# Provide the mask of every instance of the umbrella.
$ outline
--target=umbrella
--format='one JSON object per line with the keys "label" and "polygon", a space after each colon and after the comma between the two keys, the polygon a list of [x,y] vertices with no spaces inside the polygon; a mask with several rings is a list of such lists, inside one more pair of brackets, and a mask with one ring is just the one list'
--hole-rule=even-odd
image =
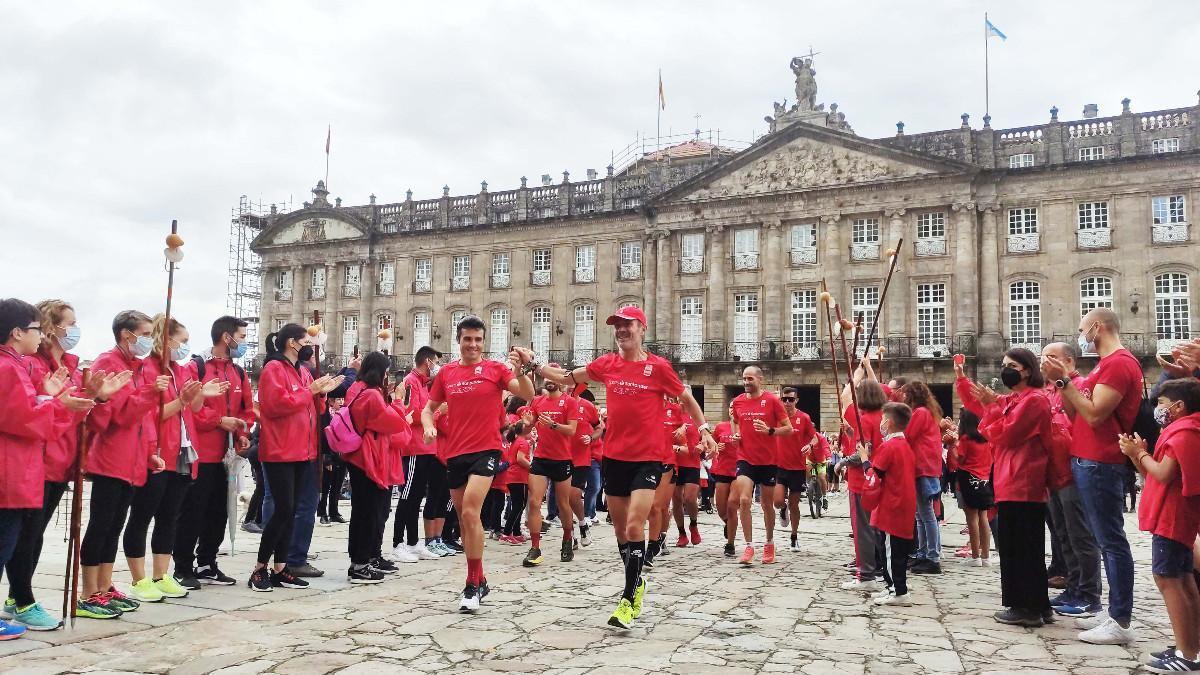
{"label": "umbrella", "polygon": [[227,450],[222,461],[226,469],[227,475],[227,528],[230,545],[230,553],[233,554],[236,534],[238,517],[237,502],[238,497],[237,478],[240,472],[244,458],[240,457],[234,449],[234,434],[228,434]]}

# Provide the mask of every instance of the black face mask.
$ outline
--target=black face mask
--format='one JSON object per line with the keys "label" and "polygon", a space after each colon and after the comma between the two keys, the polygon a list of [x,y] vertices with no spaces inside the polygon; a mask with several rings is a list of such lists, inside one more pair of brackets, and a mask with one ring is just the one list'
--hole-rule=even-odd
{"label": "black face mask", "polygon": [[1020,383],[1022,379],[1020,371],[1010,367],[1004,367],[1001,371],[1001,382],[1007,387],[1011,389]]}
{"label": "black face mask", "polygon": [[311,359],[314,354],[314,348],[310,345],[306,345],[301,347],[298,353],[298,362],[305,363]]}

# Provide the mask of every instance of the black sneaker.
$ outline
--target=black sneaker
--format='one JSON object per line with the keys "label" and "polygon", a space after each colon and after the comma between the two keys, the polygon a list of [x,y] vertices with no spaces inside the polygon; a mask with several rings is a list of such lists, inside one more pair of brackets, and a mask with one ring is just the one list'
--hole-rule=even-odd
{"label": "black sneaker", "polygon": [[481,601],[485,597],[490,593],[490,588],[485,577],[481,582],[478,587],[479,591],[479,597]]}
{"label": "black sneaker", "polygon": [[1150,654],[1151,660],[1162,659],[1175,653],[1176,646],[1172,644],[1165,649],[1161,651],[1151,652]]}
{"label": "black sneaker", "polygon": [[1057,618],[1053,609],[1047,609],[1042,612],[1041,617],[1042,615],[1043,624],[1048,625],[1057,622]]}
{"label": "black sneaker", "polygon": [[336,514],[329,517],[330,522],[335,523],[344,524],[348,522],[346,519],[339,514]]}
{"label": "black sneaker", "polygon": [[473,613],[479,609],[480,603],[480,590],[476,585],[467,584],[462,592],[459,611],[462,613]]}
{"label": "black sneaker", "polygon": [[282,570],[271,574],[271,586],[293,589],[303,589],[309,587],[309,583],[293,574],[286,565]]}
{"label": "black sneaker", "polygon": [[381,583],[384,579],[384,574],[369,564],[359,568],[351,567],[348,571],[348,579],[351,584],[376,584]]}
{"label": "black sneaker", "polygon": [[726,543],[724,547],[724,553],[725,557],[733,558],[737,555],[734,543]]}
{"label": "black sneaker", "polygon": [[375,558],[370,561],[369,565],[383,574],[394,574],[398,572],[398,567],[390,561],[382,558]]}
{"label": "black sneaker", "polygon": [[535,567],[541,565],[543,561],[543,556],[540,548],[535,547],[531,547],[522,562],[523,567]]}
{"label": "black sneaker", "polygon": [[912,574],[942,574],[942,570],[940,563],[927,560],[921,560],[908,569]]}
{"label": "black sneaker", "polygon": [[829,507],[828,504],[828,499],[824,497],[823,496],[821,500],[822,506],[822,510],[823,510],[827,511]]}
{"label": "black sneaker", "polygon": [[189,590],[200,590],[201,586],[201,583],[192,571],[181,572],[177,571],[172,576],[179,585]]}
{"label": "black sneaker", "polygon": [[543,536],[548,533],[551,527],[550,522],[543,521],[540,527],[540,532]]}
{"label": "black sneaker", "polygon": [[[194,572],[194,576],[201,584],[218,585],[235,585],[237,580],[225,574],[218,568],[216,564],[211,565],[203,565],[195,568]],[[183,581],[177,580],[183,585]]]}
{"label": "black sneaker", "polygon": [[1200,671],[1200,662],[1192,661],[1177,655],[1176,651],[1173,649],[1168,652],[1146,664],[1146,668],[1151,672],[1160,673],[1187,672],[1195,672]]}
{"label": "black sneaker", "polygon": [[324,571],[314,567],[310,564],[306,563],[295,567],[286,567],[285,570],[289,572],[289,574],[295,577],[308,577],[312,578],[324,576]]}
{"label": "black sneaker", "polygon": [[324,516],[320,516],[319,521],[320,525],[322,525],[326,526],[330,525],[330,520],[328,517]]}
{"label": "black sneaker", "polygon": [[271,592],[273,588],[271,573],[265,568],[254,570],[246,585],[254,591],[263,592]]}
{"label": "black sneaker", "polygon": [[1036,628],[1043,626],[1043,621],[1040,612],[1021,610],[1013,608],[1009,608],[1002,611],[994,613],[993,617],[997,622],[1008,625],[1017,625]]}
{"label": "black sneaker", "polygon": [[460,543],[456,541],[442,541],[443,545],[450,549],[458,554],[462,554],[464,551],[464,549]]}
{"label": "black sneaker", "polygon": [[560,558],[562,562],[572,562],[574,554],[573,547],[573,541],[569,539],[565,539],[562,544]]}

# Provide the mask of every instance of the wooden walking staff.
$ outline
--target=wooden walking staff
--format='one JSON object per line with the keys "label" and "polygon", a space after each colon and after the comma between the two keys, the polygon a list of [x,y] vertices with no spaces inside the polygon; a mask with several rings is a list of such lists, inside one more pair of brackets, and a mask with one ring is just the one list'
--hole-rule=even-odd
{"label": "wooden walking staff", "polygon": [[[176,264],[183,259],[182,247],[184,242],[177,232],[178,228],[177,220],[172,220],[171,227],[171,232],[166,239],[167,248],[163,251],[168,264],[168,281],[164,317],[164,327],[162,343],[159,347],[161,374],[166,375],[171,375],[169,340],[171,332],[171,312],[173,293],[173,283]],[[163,391],[159,395],[158,415],[155,426],[161,430],[156,435],[156,456],[162,458],[162,436],[161,429],[164,410],[166,402],[167,392]],[[176,383],[177,390],[181,384]]]}
{"label": "wooden walking staff", "polygon": [[[832,362],[835,379],[835,383],[840,384],[840,378],[833,331],[831,310],[830,306],[832,299],[828,291],[824,277],[821,282],[822,290],[820,297],[822,302],[825,306],[825,310],[827,322],[827,330],[829,338]],[[840,418],[844,412],[841,407],[840,391],[836,392]]]}
{"label": "wooden walking staff", "polygon": [[[74,467],[67,553],[66,574],[64,578],[63,609],[63,617],[69,616],[71,627],[75,627],[80,576],[81,523],[82,513],[83,474],[89,438],[85,419],[79,422],[76,440],[77,444],[76,463]],[[82,368],[82,382],[87,382],[89,378],[89,368]]]}
{"label": "wooden walking staff", "polygon": [[[840,341],[843,355],[849,369],[852,362],[850,356],[848,347],[845,336],[845,331],[853,329],[853,324],[847,319],[843,318],[840,306],[829,296],[828,301],[835,313],[840,331]],[[865,437],[862,432],[861,415],[857,399],[856,389],[851,382],[849,387],[852,399],[855,409],[855,425],[859,440],[863,441]]]}
{"label": "wooden walking staff", "polygon": [[879,321],[887,294],[896,266],[898,259],[898,253],[903,250],[903,244],[904,240],[902,236],[898,242],[896,248],[887,250],[890,260],[888,273],[885,279],[884,285],[881,292],[879,301],[865,345],[864,356],[869,358],[870,348],[873,341],[876,335]]}
{"label": "wooden walking staff", "polygon": [[[852,358],[857,357],[859,343],[863,330],[863,322],[862,324],[863,313],[859,312],[855,317],[854,326],[854,333],[853,346],[851,352]],[[847,382],[853,387],[853,373],[855,369],[852,363],[848,365],[849,374]]]}

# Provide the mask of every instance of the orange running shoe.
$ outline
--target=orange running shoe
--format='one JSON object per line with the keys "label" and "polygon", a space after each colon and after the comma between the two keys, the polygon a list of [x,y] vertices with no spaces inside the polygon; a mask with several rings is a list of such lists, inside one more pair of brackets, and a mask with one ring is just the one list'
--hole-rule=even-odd
{"label": "orange running shoe", "polygon": [[684,548],[688,546],[688,537],[684,535],[680,535],[677,540],[676,547]]}
{"label": "orange running shoe", "polygon": [[739,561],[743,565],[749,565],[753,563],[755,552],[752,544],[747,544]]}
{"label": "orange running shoe", "polygon": [[699,545],[702,541],[700,533],[697,526],[693,525],[690,529],[690,541],[693,546]]}
{"label": "orange running shoe", "polygon": [[771,564],[775,562],[775,544],[769,542],[764,545],[764,552],[762,558],[762,564]]}

